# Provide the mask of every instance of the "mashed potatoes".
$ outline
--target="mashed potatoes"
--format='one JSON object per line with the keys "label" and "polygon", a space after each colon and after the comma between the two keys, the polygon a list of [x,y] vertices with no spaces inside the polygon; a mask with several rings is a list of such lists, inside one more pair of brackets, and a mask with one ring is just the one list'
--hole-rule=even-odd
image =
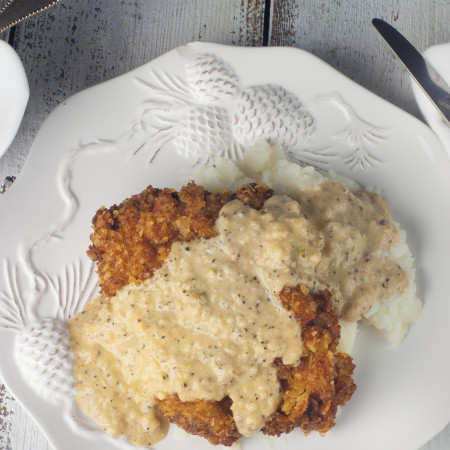
{"label": "mashed potatoes", "polygon": [[[397,345],[403,340],[411,323],[421,311],[421,303],[416,294],[415,275],[412,255],[406,243],[406,233],[394,222],[382,218],[380,222],[381,228],[387,226],[392,227],[381,238],[380,258],[389,262],[389,274],[378,283],[378,278],[370,286],[365,282],[375,270],[360,273],[361,262],[373,257],[362,254],[359,248],[342,249],[335,253],[334,260],[326,267],[321,268],[323,274],[331,276],[333,272],[345,270],[350,267],[353,272],[358,271],[360,278],[351,277],[353,286],[349,288],[349,276],[344,283],[337,280],[336,287],[338,300],[345,303],[346,299],[338,299],[348,291],[352,296],[357,296],[356,289],[364,289],[365,300],[357,299],[352,305],[341,308],[336,305],[340,312],[342,332],[340,346],[341,351],[349,352],[353,345],[357,331],[357,322],[360,320],[375,327],[391,345]],[[240,185],[252,182],[264,182],[278,194],[284,194],[297,198],[312,197],[317,190],[332,182],[343,186],[341,194],[345,198],[348,192],[357,194],[359,198],[372,195],[370,190],[364,190],[356,183],[331,171],[327,173],[317,170],[312,167],[303,167],[285,160],[283,151],[275,146],[261,142],[246,151],[241,162],[222,159],[213,167],[200,169],[195,178],[196,183],[203,186],[211,192],[217,192],[226,188],[235,191]],[[326,237],[324,222],[333,223],[333,233],[340,232],[340,226],[336,225],[336,215],[340,214],[339,207],[333,211],[324,212],[321,217],[325,242],[323,249],[332,242]],[[389,207],[380,200],[374,197],[375,213],[381,212],[390,217]],[[346,233],[353,232],[351,219],[344,224]],[[361,236],[361,232],[356,232],[354,242],[358,236],[363,242],[366,236]],[[336,260],[336,253],[341,253],[342,259]],[[392,274],[396,277],[396,289],[393,282]],[[365,253],[371,248],[368,242]],[[355,260],[352,266],[349,256]],[[391,240],[386,244],[386,238]],[[343,215],[351,213],[347,211]],[[327,213],[329,217],[325,219]]]}

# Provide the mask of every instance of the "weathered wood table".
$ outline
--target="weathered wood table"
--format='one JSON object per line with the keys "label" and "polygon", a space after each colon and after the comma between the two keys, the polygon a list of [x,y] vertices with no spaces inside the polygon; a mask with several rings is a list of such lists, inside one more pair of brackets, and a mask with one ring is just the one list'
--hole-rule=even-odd
{"label": "weathered wood table", "polygon": [[[383,18],[403,32],[419,50],[449,41],[450,4],[448,0],[241,0],[66,0],[59,5],[19,25],[0,36],[14,47],[24,64],[30,84],[30,101],[20,130],[10,149],[0,160],[0,191],[7,195],[7,186],[18,176],[37,131],[45,118],[62,100],[83,89],[122,74],[181,44],[197,40],[244,46],[292,46],[308,50],[360,84],[415,116],[421,117],[412,94],[408,75],[369,23],[373,17]],[[0,382],[0,450],[47,450],[51,448],[44,436]],[[450,426],[425,446],[421,450],[442,450],[450,448]]]}

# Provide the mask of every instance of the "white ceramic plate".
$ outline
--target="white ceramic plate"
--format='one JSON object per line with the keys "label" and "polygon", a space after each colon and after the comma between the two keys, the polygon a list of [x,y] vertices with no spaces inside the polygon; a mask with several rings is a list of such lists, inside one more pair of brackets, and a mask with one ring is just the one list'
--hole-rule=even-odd
{"label": "white ceramic plate", "polygon": [[[366,185],[379,186],[392,204],[394,216],[407,229],[410,246],[416,258],[419,291],[425,307],[400,348],[392,349],[369,331],[360,331],[354,354],[358,389],[337,420],[337,424],[323,439],[315,433],[305,438],[299,430],[281,438],[256,437],[242,442],[243,450],[258,449],[410,449],[419,447],[442,429],[450,420],[450,362],[448,355],[450,306],[448,273],[450,249],[450,162],[435,134],[422,123],[360,87],[308,53],[290,48],[242,48],[196,43],[175,50],[126,75],[80,93],[58,107],[49,117],[37,136],[21,176],[0,202],[3,219],[0,223],[0,327],[1,375],[10,389],[40,425],[57,450],[114,448],[126,445],[105,435],[79,413],[73,404],[70,347],[65,321],[95,293],[95,272],[85,254],[89,241],[91,218],[100,205],[111,205],[151,184],[179,188],[201,164],[211,164],[218,156],[239,157],[242,147],[261,137],[288,146],[293,157],[325,168],[329,167]],[[168,438],[154,447],[160,449],[212,449],[206,441],[193,437],[180,441],[172,429]]]}

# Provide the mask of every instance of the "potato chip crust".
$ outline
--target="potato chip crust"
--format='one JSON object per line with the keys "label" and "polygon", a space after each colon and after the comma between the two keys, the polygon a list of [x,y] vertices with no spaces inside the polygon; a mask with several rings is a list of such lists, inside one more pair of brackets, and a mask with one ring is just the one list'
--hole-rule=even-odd
{"label": "potato chip crust", "polygon": [[220,210],[225,203],[237,198],[260,210],[265,200],[271,196],[273,191],[263,184],[249,184],[240,188],[236,194],[226,190],[218,194],[211,194],[191,181],[178,192],[173,189],[159,189],[149,186],[142,193],[127,199],[118,206],[114,205],[107,209],[103,206],[93,217],[93,232],[91,236],[92,243],[87,253],[91,260],[96,261],[101,293],[112,296],[122,287],[131,283],[138,283],[151,277],[156,269],[161,267],[169,252],[173,241],[189,241],[196,238],[208,238],[215,235],[214,224]]}
{"label": "potato chip crust", "polygon": [[[130,283],[139,283],[151,277],[156,269],[162,265],[174,241],[188,241],[198,238],[208,238],[215,235],[214,224],[223,205],[236,198],[257,209],[261,209],[266,199],[273,195],[273,191],[263,184],[248,184],[240,187],[236,194],[226,190],[213,195],[191,181],[178,192],[172,189],[156,189],[150,186],[141,193],[107,209],[103,207],[96,214],[93,220],[92,244],[88,251],[88,256],[97,263],[101,292],[111,297],[122,287]],[[305,285],[283,288],[279,295],[283,306],[291,312],[302,326],[302,335],[305,348],[298,367],[285,366],[279,360],[273,361],[277,368],[282,391],[282,399],[278,409],[267,421],[262,430],[266,435],[278,435],[292,431],[296,427],[301,427],[306,434],[313,430],[324,433],[333,427],[337,406],[347,403],[356,388],[352,379],[354,367],[350,356],[336,352],[340,331],[337,316],[332,312],[330,292],[326,291],[319,295],[312,294]],[[218,402],[201,400],[190,402],[181,402],[176,394],[157,402],[162,413],[171,421],[190,433],[204,437],[212,444],[230,446],[240,437],[230,409],[231,400],[227,397]]]}
{"label": "potato chip crust", "polygon": [[286,287],[279,293],[284,307],[293,313],[302,327],[302,336],[305,348],[299,367],[286,366],[275,360],[278,370],[278,377],[281,383],[283,391],[282,401],[278,409],[266,423],[262,431],[266,434],[278,436],[291,431],[296,427],[301,427],[306,434],[313,430],[324,433],[330,429],[334,424],[337,406],[344,405],[350,398],[356,388],[351,377],[354,367],[350,356],[336,351],[340,335],[340,328],[336,314],[332,311],[330,299],[331,295],[327,290],[320,295],[312,295],[306,286],[298,285],[294,287]]}

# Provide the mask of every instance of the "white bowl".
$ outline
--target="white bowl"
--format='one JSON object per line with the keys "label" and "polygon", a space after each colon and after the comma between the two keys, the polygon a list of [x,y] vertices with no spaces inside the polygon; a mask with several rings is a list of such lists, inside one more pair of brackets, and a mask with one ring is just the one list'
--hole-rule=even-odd
{"label": "white bowl", "polygon": [[29,97],[29,88],[26,74],[20,59],[17,54],[10,45],[5,42],[0,40],[0,157],[4,154],[12,142],[19,128]]}

